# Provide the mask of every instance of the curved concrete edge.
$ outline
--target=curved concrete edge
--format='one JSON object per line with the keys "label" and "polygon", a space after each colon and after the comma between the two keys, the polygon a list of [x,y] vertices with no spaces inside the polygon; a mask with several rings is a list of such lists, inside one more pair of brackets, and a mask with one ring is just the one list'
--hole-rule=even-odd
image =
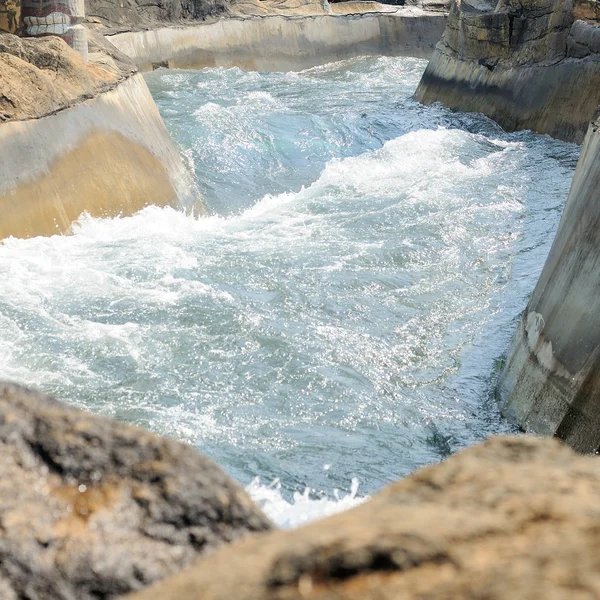
{"label": "curved concrete edge", "polygon": [[410,56],[428,58],[441,37],[447,17],[441,13],[429,13],[412,9],[390,13],[370,13],[346,15],[282,16],[227,18],[210,24],[188,27],[169,27],[146,31],[120,33],[109,37],[113,44],[132,59],[140,70],[147,71],[157,66],[167,66],[171,68],[240,67],[249,70],[278,71],[300,70],[328,62],[364,55]]}
{"label": "curved concrete edge", "polygon": [[582,143],[589,123],[600,100],[600,61],[568,59],[553,65],[537,65],[505,69],[499,66],[492,70],[485,66],[471,61],[463,61],[436,51],[431,60],[416,91],[415,99],[425,104],[440,102],[451,109],[470,112],[481,112],[497,122],[508,131],[527,129],[569,142]]}
{"label": "curved concrete edge", "polygon": [[137,74],[125,80],[113,89],[92,99],[43,118],[0,124],[0,239],[10,236],[27,237],[68,232],[72,224],[84,211],[95,217],[109,217],[131,214],[150,204],[195,207],[197,197],[193,181],[169,135],[142,75]]}
{"label": "curved concrete edge", "polygon": [[548,435],[557,435],[578,451],[593,452],[600,448],[600,321],[600,251],[600,204],[598,197],[600,186],[600,112],[589,127],[568,200],[551,250],[539,280],[521,320],[500,379],[499,390],[503,414],[525,430]]}

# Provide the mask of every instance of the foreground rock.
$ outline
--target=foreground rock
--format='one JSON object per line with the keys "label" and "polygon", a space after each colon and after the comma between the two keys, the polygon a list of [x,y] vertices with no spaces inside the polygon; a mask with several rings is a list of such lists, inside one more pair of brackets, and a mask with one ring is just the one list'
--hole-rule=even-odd
{"label": "foreground rock", "polygon": [[130,596],[128,600],[341,600],[507,600],[544,598],[574,600],[600,596],[600,462],[593,457],[582,458],[552,439],[514,438],[495,438],[455,456],[441,464],[416,473],[390,487],[360,507],[294,531],[278,532],[243,541],[197,562],[193,567],[146,591]]}
{"label": "foreground rock", "polygon": [[424,103],[440,102],[455,110],[482,112],[508,130],[529,129],[568,141],[582,143],[588,125],[600,100],[600,28],[596,24],[573,20],[573,5],[571,0],[456,0],[452,6],[444,35],[437,47],[418,87],[415,98]]}
{"label": "foreground rock", "polygon": [[187,446],[114,421],[80,412],[43,395],[12,385],[0,384],[0,597],[4,600],[110,599],[140,588],[177,571],[191,562],[194,558],[251,532],[269,530],[270,523],[251,502],[243,490],[210,461]]}

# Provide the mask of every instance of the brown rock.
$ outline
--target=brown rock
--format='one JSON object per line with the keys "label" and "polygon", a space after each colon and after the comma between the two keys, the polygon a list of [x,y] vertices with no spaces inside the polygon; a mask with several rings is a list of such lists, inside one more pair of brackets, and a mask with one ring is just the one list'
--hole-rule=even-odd
{"label": "brown rock", "polygon": [[248,533],[271,529],[271,524],[249,499],[243,489],[223,473],[216,465],[189,446],[107,419],[80,412],[46,396],[10,384],[0,384],[0,567],[0,597],[4,600],[110,599],[140,588],[177,571],[199,556]]}
{"label": "brown rock", "polygon": [[524,437],[498,437],[465,451],[436,466],[425,469],[388,488],[360,507],[294,531],[276,532],[245,540],[197,562],[194,566],[152,588],[130,596],[127,600],[458,600],[574,600],[600,597],[600,462],[595,458],[578,456],[555,440]]}
{"label": "brown rock", "polygon": [[91,60],[87,65],[77,53],[58,37],[49,37],[25,39],[9,34],[0,34],[0,122],[38,118],[54,113],[96,96],[115,87],[118,83],[136,71],[131,62],[113,47],[110,55],[107,49],[111,45],[107,42],[100,42],[96,34],[90,42]]}

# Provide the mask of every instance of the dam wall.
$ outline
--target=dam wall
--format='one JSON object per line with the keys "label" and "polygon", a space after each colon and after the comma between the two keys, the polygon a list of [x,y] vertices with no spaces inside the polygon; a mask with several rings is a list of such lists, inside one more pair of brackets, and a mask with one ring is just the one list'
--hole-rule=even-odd
{"label": "dam wall", "polygon": [[108,38],[117,48],[130,57],[140,70],[147,71],[159,66],[167,66],[171,68],[240,67],[249,70],[283,71],[298,70],[333,61],[364,55],[412,56],[428,58],[443,33],[446,17],[443,13],[428,13],[418,9],[399,9],[390,13],[370,13],[346,15],[272,16],[227,18],[210,24],[181,27],[164,27],[152,30],[120,33]]}
{"label": "dam wall", "polygon": [[[5,49],[0,55],[0,111],[3,121],[0,127],[0,239],[10,236],[27,237],[68,232],[73,221],[85,211],[96,218],[131,214],[150,204],[192,207],[196,201],[193,182],[170,138],[142,75],[121,70],[112,58],[99,52],[92,53],[99,62],[86,65],[77,54],[57,38],[23,40],[7,35],[2,40]],[[40,65],[46,62],[58,65],[49,76]],[[18,56],[38,61],[37,66]]]}
{"label": "dam wall", "polygon": [[589,123],[600,100],[600,27],[593,23],[573,20],[573,7],[570,2],[560,0],[526,1],[518,5],[513,0],[498,3],[486,0],[479,2],[453,2],[446,30],[432,57],[415,94],[417,100],[426,104],[440,102],[454,110],[484,113],[509,131],[528,129],[566,141],[582,143]]}
{"label": "dam wall", "polygon": [[568,200],[553,244],[539,280],[522,317],[500,380],[499,389],[503,415],[526,430],[547,435],[557,435],[578,451],[595,453],[600,447],[600,311],[600,204],[599,199],[600,179],[600,111],[589,127]]}

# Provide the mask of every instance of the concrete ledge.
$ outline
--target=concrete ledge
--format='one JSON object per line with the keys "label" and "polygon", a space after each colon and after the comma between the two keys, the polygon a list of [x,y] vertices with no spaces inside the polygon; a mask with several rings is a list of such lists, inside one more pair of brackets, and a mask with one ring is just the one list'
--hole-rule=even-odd
{"label": "concrete ledge", "polygon": [[284,71],[299,70],[328,62],[364,55],[412,56],[428,58],[442,35],[447,17],[441,13],[429,13],[416,9],[400,9],[395,12],[340,15],[286,16],[267,16],[223,19],[214,23],[190,27],[168,27],[147,31],[129,32],[113,35],[108,38],[120,50],[131,58],[140,70],[147,71],[157,66],[167,66],[172,68],[239,67],[250,70]]}
{"label": "concrete ledge", "polygon": [[142,76],[138,74],[122,82],[113,90],[44,118],[0,124],[0,239],[8,236],[27,237],[68,232],[72,222],[85,210],[95,217],[110,217],[122,214],[129,215],[150,204],[192,207],[196,201],[193,182],[170,138]]}

